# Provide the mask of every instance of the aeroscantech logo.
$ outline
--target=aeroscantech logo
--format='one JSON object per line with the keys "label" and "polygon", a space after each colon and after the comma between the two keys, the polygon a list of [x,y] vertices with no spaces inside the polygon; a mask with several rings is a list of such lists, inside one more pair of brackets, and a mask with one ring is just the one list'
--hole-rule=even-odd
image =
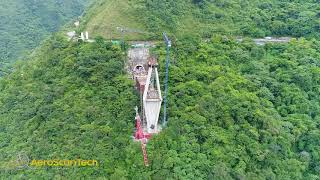
{"label": "aeroscantech logo", "polygon": [[2,168],[0,165],[0,170],[11,170],[32,169],[43,168],[47,167],[58,168],[80,167],[96,167],[100,166],[98,161],[93,159],[89,160],[79,159],[74,159],[70,160],[64,159],[50,159],[52,160],[34,159],[30,160],[28,156],[24,153],[22,152],[21,154],[21,152],[17,154],[15,159],[7,162],[2,163]]}
{"label": "aeroscantech logo", "polygon": [[53,160],[32,160],[30,164],[29,163],[29,167],[72,167],[70,166],[77,167],[84,167],[88,166],[89,167],[98,166],[98,161],[96,160],[84,160],[80,159],[70,160],[60,160],[57,159]]}

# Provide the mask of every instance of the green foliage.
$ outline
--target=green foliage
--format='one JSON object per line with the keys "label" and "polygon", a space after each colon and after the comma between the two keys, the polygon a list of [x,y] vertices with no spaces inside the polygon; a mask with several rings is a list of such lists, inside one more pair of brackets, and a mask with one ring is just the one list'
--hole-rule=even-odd
{"label": "green foliage", "polygon": [[6,64],[11,62],[24,55],[30,50],[38,46],[40,42],[53,32],[58,31],[60,27],[72,18],[80,15],[84,8],[84,6],[88,0],[55,1],[35,0],[14,0],[8,1],[4,0],[0,0],[0,15],[1,19],[0,24],[0,33],[1,37],[0,46],[0,63],[2,68]]}
{"label": "green foliage", "polygon": [[[250,42],[239,43],[231,38],[216,36],[209,42],[201,42],[194,38],[193,43],[197,51],[183,51],[191,40],[176,41],[174,51],[177,61],[171,66],[170,77],[169,112],[169,126],[148,143],[149,168],[144,168],[140,145],[131,140],[134,113],[133,108],[139,102],[133,88],[133,82],[127,79],[122,73],[123,62],[120,47],[107,43],[98,38],[96,43],[69,43],[57,36],[53,38],[42,48],[42,52],[33,60],[24,65],[18,65],[15,72],[1,81],[1,91],[0,102],[2,107],[0,116],[2,127],[0,152],[2,161],[8,161],[15,154],[22,150],[29,154],[31,158],[46,159],[50,158],[69,159],[80,157],[86,159],[98,159],[101,164],[99,168],[65,169],[61,174],[55,169],[23,170],[28,178],[37,177],[72,177],[82,176],[87,177],[109,177],[113,179],[242,179],[288,179],[319,178],[319,116],[320,112],[318,84],[320,73],[318,60],[320,55],[317,41],[308,41],[304,40],[294,41],[287,45],[269,45],[262,47]],[[16,170],[4,177],[20,177],[21,173]],[[161,66],[161,76],[165,68]],[[165,54],[159,50],[160,57]],[[162,57],[160,64],[164,63]]]}
{"label": "green foliage", "polygon": [[[97,38],[95,43],[68,42],[58,35],[54,36],[26,63],[18,63],[13,73],[0,80],[0,162],[10,161],[18,152],[25,151],[32,159],[96,159],[102,164],[96,168],[73,168],[60,170],[52,168],[32,170],[10,171],[0,177],[22,179],[51,178],[64,179],[68,178],[123,179],[314,179],[320,179],[320,129],[320,78],[320,53],[319,42],[311,37],[318,37],[317,26],[318,16],[316,12],[318,5],[315,1],[228,1],[224,0],[210,1],[185,1],[135,0],[127,1],[111,1],[119,4],[109,4],[105,1],[100,1],[90,10],[85,18],[87,28],[105,37],[110,31],[101,31],[107,25],[102,23],[111,7],[121,4],[125,5],[123,9],[114,8],[110,14],[122,22],[127,22],[125,17],[134,14],[133,19],[140,19],[136,23],[147,30],[156,33],[166,30],[177,35],[173,39],[172,58],[173,62],[170,68],[169,105],[169,125],[158,135],[152,138],[147,147],[150,167],[144,167],[141,150],[138,143],[132,142],[134,112],[133,108],[139,103],[139,98],[133,87],[133,82],[127,78],[123,69],[123,53],[120,47],[107,43],[101,38]],[[263,36],[268,35],[282,35],[305,36],[310,40],[303,39],[293,40],[287,44],[269,44],[259,47],[247,38],[241,43],[236,41],[233,35]],[[160,56],[160,79],[164,77],[164,47],[159,46],[153,51]],[[93,23],[88,21],[94,19]]]}
{"label": "green foliage", "polygon": [[[46,178],[54,178],[57,173],[62,177],[77,176],[73,174],[83,173],[84,177],[96,176],[101,177],[113,174],[124,175],[118,167],[123,162],[119,159],[125,159],[126,155],[124,150],[131,141],[130,135],[133,127],[134,108],[138,97],[134,94],[132,82],[128,80],[122,71],[123,63],[120,47],[101,41],[97,43],[70,43],[65,41],[63,37],[52,37],[42,48],[40,53],[34,59],[16,67],[16,71],[9,76],[1,80],[1,95],[0,99],[1,109],[0,117],[1,127],[1,139],[7,139],[1,142],[1,153],[0,162],[10,161],[20,151],[27,153],[31,159],[97,159],[101,165],[95,169],[70,169],[61,174],[56,169],[48,170],[44,169],[32,170],[27,170],[27,177],[32,179],[46,174]],[[13,170],[11,176],[7,174],[1,177],[19,177],[21,172]]]}
{"label": "green foliage", "polygon": [[92,33],[98,35],[102,35],[107,38],[121,38],[121,34],[116,29],[117,26],[123,26],[131,28],[141,29],[150,33],[148,34],[127,33],[126,39],[134,40],[139,39],[158,39],[160,34],[164,31],[170,32],[175,36],[180,37],[186,35],[199,35],[205,38],[211,38],[212,34],[219,34],[239,36],[264,37],[265,36],[292,36],[297,37],[320,38],[319,29],[320,16],[318,12],[320,6],[318,2],[310,0],[306,1],[296,1],[286,0],[282,1],[270,0],[265,1],[249,0],[238,1],[236,0],[173,0],[166,1],[160,0],[108,0],[110,1],[100,0],[97,7],[89,10],[86,28]]}
{"label": "green foliage", "polygon": [[169,121],[168,128],[150,142],[153,178],[160,174],[169,179],[289,179],[319,178],[318,167],[318,154],[319,142],[316,134],[319,134],[319,97],[318,84],[320,51],[317,47],[318,42],[302,40],[294,41],[287,45],[268,45],[264,47],[258,46],[251,42],[238,43],[231,38],[216,36],[206,43],[194,41],[197,51],[190,52],[180,50],[189,47],[189,43],[176,42],[175,54],[177,61],[172,67],[170,72]]}

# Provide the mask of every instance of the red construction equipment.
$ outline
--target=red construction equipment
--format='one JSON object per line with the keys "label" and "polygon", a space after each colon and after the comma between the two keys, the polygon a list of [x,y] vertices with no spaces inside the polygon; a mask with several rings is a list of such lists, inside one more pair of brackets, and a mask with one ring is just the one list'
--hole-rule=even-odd
{"label": "red construction equipment", "polygon": [[136,128],[135,135],[134,137],[136,141],[140,141],[144,143],[146,143],[148,139],[150,139],[152,135],[148,133],[144,133],[142,125],[142,122],[140,116],[138,112],[138,108],[136,106],[136,118],[135,116],[136,124]]}
{"label": "red construction equipment", "polygon": [[141,124],[141,120],[139,114],[137,114],[136,119],[136,127],[135,138],[136,140],[140,140],[145,138],[144,135]]}
{"label": "red construction equipment", "polygon": [[134,139],[141,142],[141,147],[143,154],[144,161],[144,165],[147,167],[149,166],[148,161],[147,153],[146,148],[146,144],[148,140],[149,139],[151,138],[151,134],[146,133],[146,134],[143,132],[141,119],[139,113],[138,114],[138,109],[136,106],[136,129]]}
{"label": "red construction equipment", "polygon": [[147,168],[149,166],[148,161],[146,147],[146,143],[145,145],[142,141],[141,144],[141,146],[143,154],[144,159],[144,163]]}

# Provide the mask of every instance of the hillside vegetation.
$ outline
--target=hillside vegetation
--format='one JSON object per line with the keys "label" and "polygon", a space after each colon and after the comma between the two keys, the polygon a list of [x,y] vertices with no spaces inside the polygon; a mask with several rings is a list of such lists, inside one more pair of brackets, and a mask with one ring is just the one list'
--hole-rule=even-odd
{"label": "hillside vegetation", "polygon": [[294,41],[287,45],[268,45],[264,47],[259,47],[249,41],[240,44],[231,38],[217,36],[209,43],[189,39],[177,42],[175,52],[176,64],[171,67],[170,92],[170,122],[167,130],[151,143],[152,154],[154,159],[153,169],[161,175],[175,179],[315,179],[319,178],[319,153],[320,143],[319,138],[320,128],[319,84],[320,60],[319,42],[302,40]]}
{"label": "hillside vegetation", "polygon": [[104,176],[108,174],[126,157],[125,152],[120,150],[127,147],[131,140],[130,136],[133,128],[132,118],[134,114],[134,107],[137,102],[137,98],[134,94],[132,84],[122,72],[123,64],[120,48],[104,42],[100,40],[96,43],[89,44],[81,43],[69,43],[63,37],[55,36],[50,39],[42,48],[40,53],[33,60],[16,67],[16,72],[1,81],[1,110],[0,121],[1,125],[0,140],[0,161],[4,162],[1,166],[1,173],[5,170],[12,173],[4,173],[1,177],[10,177],[16,173],[16,178],[24,176],[8,167],[5,162],[10,162],[20,151],[28,154],[30,159],[75,159],[79,158],[99,160],[101,167],[93,170],[82,168],[75,170],[71,169],[65,173],[60,173],[59,169],[47,170],[43,168],[26,170],[28,178],[44,177],[49,178],[70,177],[77,177],[77,173],[88,176]]}
{"label": "hillside vegetation", "polygon": [[[119,46],[111,44],[98,37],[95,43],[67,42],[63,36],[55,35],[42,46],[38,53],[33,55],[30,61],[16,65],[15,72],[4,78],[0,82],[0,161],[7,162],[16,158],[16,154],[23,151],[32,159],[97,159],[101,166],[94,168],[73,168],[61,169],[49,168],[14,170],[3,167],[8,170],[0,177],[33,179],[41,177],[52,179],[78,178],[111,179],[237,179],[261,180],[266,179],[320,179],[320,162],[320,44],[317,39],[318,33],[310,20],[317,20],[316,10],[319,6],[313,1],[267,1],[263,3],[255,1],[206,1],[143,1],[134,0],[130,1],[118,1],[108,5],[108,1],[98,1],[86,15],[83,20],[83,29],[93,28],[96,34],[108,38],[108,29],[103,32],[103,17],[111,17],[103,7],[113,6],[115,19],[123,19],[122,25],[145,30],[154,33],[145,38],[159,38],[158,32],[165,30],[169,32],[173,41],[169,86],[169,124],[159,135],[152,138],[147,147],[150,167],[144,167],[140,144],[132,141],[134,122],[134,108],[139,102],[139,98],[133,87],[134,82],[128,79],[123,69],[124,53]],[[264,46],[257,46],[249,38],[240,43],[236,41],[234,35],[256,36],[253,32],[261,31],[267,35],[303,36],[307,38],[293,39],[289,44],[268,44]],[[160,44],[152,50],[159,58],[161,79],[164,80],[164,46]],[[125,21],[125,16],[121,17],[123,10],[135,16],[137,22]],[[273,29],[269,22],[268,18],[284,26]],[[257,18],[256,14],[265,13],[260,23],[252,20]],[[306,16],[293,16],[299,7]],[[298,33],[302,28],[295,22],[303,21],[302,17],[309,19],[300,24],[306,30]],[[194,22],[194,28],[183,29],[189,25],[181,22]],[[118,7],[123,2],[126,8]],[[279,32],[287,27],[289,31]],[[246,33],[245,28],[252,29]]]}
{"label": "hillside vegetation", "polygon": [[172,35],[179,37],[182,35],[198,35],[209,38],[215,33],[228,35],[241,36],[261,37],[268,36],[287,36],[315,38],[320,38],[319,30],[320,16],[319,14],[320,4],[313,0],[303,1],[291,1],[287,0],[283,1],[271,0],[264,1],[248,0],[241,1],[231,0],[219,0],[215,1],[203,0],[178,0],[174,1],[152,0],[99,0],[95,8],[89,9],[84,28],[95,35],[101,35],[107,39],[114,38],[121,38],[120,34],[115,27],[124,27],[142,30],[152,34],[145,34],[129,33],[125,36],[128,40],[141,39],[141,38],[148,39],[160,38],[156,36],[164,31],[172,32]]}
{"label": "hillside vegetation", "polygon": [[210,42],[204,43],[196,39],[187,39],[176,42],[174,53],[178,61],[171,67],[169,117],[168,128],[148,143],[148,150],[150,165],[149,169],[144,167],[139,143],[132,142],[134,107],[138,102],[138,96],[134,93],[133,84],[122,72],[123,62],[119,48],[100,41],[91,44],[79,43],[70,43],[57,37],[49,41],[37,58],[25,65],[18,66],[16,72],[1,81],[1,101],[0,121],[2,125],[0,136],[1,141],[0,156],[2,161],[6,162],[14,159],[16,154],[22,151],[26,153],[33,159],[98,159],[101,165],[97,168],[73,168],[62,170],[52,168],[32,170],[23,170],[26,174],[22,176],[21,171],[10,171],[2,177],[24,177],[29,178],[42,177],[57,178],[76,177],[80,175],[84,177],[142,178],[161,179],[165,177],[171,179],[295,179],[317,179],[319,175],[319,133],[320,114],[319,97],[320,58],[319,43],[304,40],[294,41],[287,45],[269,45],[265,47],[258,47],[250,41],[240,44],[233,40],[218,36]]}
{"label": "hillside vegetation", "polygon": [[85,5],[90,1],[87,0],[49,1],[45,0],[0,0],[0,15],[1,19],[0,24],[0,34],[1,38],[0,45],[0,62],[1,66],[15,60],[25,54],[30,50],[38,46],[41,41],[50,34],[59,30],[59,28],[71,19],[80,15],[84,9]]}

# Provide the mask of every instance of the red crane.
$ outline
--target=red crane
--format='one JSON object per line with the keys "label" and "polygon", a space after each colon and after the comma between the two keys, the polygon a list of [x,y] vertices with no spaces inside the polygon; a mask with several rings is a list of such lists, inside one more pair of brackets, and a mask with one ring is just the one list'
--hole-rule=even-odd
{"label": "red crane", "polygon": [[146,143],[145,145],[142,141],[141,143],[141,146],[143,154],[144,160],[144,164],[147,168],[149,166],[148,161],[146,147]]}
{"label": "red crane", "polygon": [[138,114],[138,109],[137,107],[135,108],[136,112],[136,130],[134,138],[136,141],[140,141],[141,142],[141,146],[143,154],[144,161],[144,165],[147,167],[149,166],[148,161],[146,146],[147,141],[151,136],[150,134],[146,134],[143,132],[141,119],[139,113]]}

